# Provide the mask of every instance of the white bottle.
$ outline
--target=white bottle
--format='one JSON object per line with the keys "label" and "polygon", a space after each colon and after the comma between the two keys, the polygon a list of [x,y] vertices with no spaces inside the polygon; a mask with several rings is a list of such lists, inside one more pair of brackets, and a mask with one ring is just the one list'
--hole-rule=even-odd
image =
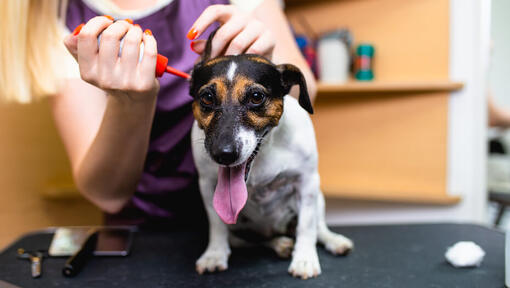
{"label": "white bottle", "polygon": [[317,55],[318,55],[319,77],[322,82],[329,83],[346,83],[349,79],[349,69],[351,60],[350,45],[351,40],[349,32],[346,30],[337,30],[322,36],[319,41]]}

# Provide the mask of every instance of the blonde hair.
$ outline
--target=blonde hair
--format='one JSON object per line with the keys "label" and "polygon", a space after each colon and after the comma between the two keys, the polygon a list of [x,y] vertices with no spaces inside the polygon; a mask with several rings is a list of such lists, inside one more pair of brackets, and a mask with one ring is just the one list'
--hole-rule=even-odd
{"label": "blonde hair", "polygon": [[0,35],[0,101],[12,101],[26,103],[43,96],[57,94],[57,58],[60,53],[68,53],[63,48],[62,43],[63,39],[62,26],[63,17],[59,17],[66,3],[56,0],[3,0],[0,6],[0,27],[2,27]]}

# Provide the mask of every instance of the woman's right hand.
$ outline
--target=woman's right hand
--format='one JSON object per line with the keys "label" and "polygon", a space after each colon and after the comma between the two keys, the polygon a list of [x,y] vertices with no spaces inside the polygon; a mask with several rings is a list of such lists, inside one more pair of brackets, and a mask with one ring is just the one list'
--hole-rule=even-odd
{"label": "woman's right hand", "polygon": [[[157,53],[157,43],[150,30],[143,32],[139,25],[132,25],[132,21],[128,20],[113,21],[111,17],[103,16],[97,16],[92,19],[69,35],[65,37],[64,44],[79,64],[81,78],[85,81],[100,88],[112,96],[134,101],[149,101],[153,102],[159,89],[159,83],[155,77]],[[143,40],[143,59],[139,63],[140,47]],[[120,40],[124,39],[122,50],[119,58]],[[98,35],[101,35],[101,40],[98,46]]]}

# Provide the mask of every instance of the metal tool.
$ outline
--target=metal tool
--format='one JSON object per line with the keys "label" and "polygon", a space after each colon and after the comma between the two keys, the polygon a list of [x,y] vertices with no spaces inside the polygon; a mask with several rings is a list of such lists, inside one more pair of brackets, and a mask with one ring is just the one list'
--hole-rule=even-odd
{"label": "metal tool", "polygon": [[31,265],[31,274],[33,278],[39,278],[42,274],[42,264],[45,252],[41,251],[25,251],[22,247],[17,250],[18,255],[18,259],[27,259],[30,261]]}

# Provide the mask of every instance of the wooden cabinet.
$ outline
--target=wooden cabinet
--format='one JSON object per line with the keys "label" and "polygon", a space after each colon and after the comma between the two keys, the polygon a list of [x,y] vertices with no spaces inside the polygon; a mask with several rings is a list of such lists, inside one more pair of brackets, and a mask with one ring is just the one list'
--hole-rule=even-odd
{"label": "wooden cabinet", "polygon": [[353,82],[341,85],[320,84],[313,119],[316,131],[319,151],[319,166],[323,191],[328,196],[371,200],[444,204],[452,204],[461,200],[456,196],[450,196],[447,190],[447,141],[448,97],[452,97],[451,92],[462,88],[462,83],[449,81],[449,0],[360,0],[316,1],[295,0],[287,2],[286,13],[297,32],[304,32],[299,22],[304,19],[317,34],[339,28],[349,28],[354,36],[354,43],[369,42],[375,46],[374,70],[376,81],[368,83]]}

